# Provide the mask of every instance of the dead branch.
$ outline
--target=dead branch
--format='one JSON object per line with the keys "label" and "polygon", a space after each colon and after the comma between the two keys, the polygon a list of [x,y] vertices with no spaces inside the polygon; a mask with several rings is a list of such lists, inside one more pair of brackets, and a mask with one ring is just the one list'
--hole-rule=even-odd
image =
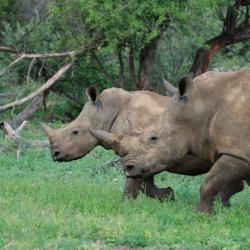
{"label": "dead branch", "polygon": [[12,62],[0,72],[0,76],[4,74],[11,68],[25,57],[21,56]]}
{"label": "dead branch", "polygon": [[13,54],[19,54],[19,52],[16,48],[10,47],[0,46],[0,51],[7,52]]}
{"label": "dead branch", "polygon": [[0,76],[4,74],[5,73],[16,64],[23,59],[45,58],[60,57],[68,57],[66,56],[73,57],[79,55],[86,51],[90,50],[96,47],[96,46],[91,45],[93,46],[85,47],[81,47],[78,49],[72,51],[64,52],[53,53],[35,54],[29,54],[21,52],[10,47],[0,47],[0,51],[10,52],[8,53],[19,55],[19,57],[15,60],[12,62],[5,68],[0,72]]}
{"label": "dead branch", "polygon": [[31,100],[37,96],[51,87],[73,64],[73,61],[69,61],[71,62],[68,62],[56,72],[57,73],[53,76],[38,89],[29,95],[20,100],[18,100],[14,102],[12,102],[3,106],[0,106],[0,112],[2,112],[12,108],[16,106],[19,106]]}
{"label": "dead branch", "polygon": [[44,100],[45,95],[38,95],[38,96],[34,98],[30,104],[21,112],[13,119],[10,121],[9,122],[13,128],[16,128],[22,124],[22,122],[26,120],[41,107],[43,106]]}
{"label": "dead branch", "polygon": [[27,122],[25,120],[15,131],[8,122],[5,121],[0,124],[0,128],[4,131],[7,137],[14,140],[19,140],[20,138],[20,133],[23,128],[24,128]]}
{"label": "dead branch", "polygon": [[72,56],[81,53],[84,49],[85,51],[85,47],[81,47],[81,48],[76,50],[64,52],[46,53],[31,53],[31,54],[20,51],[11,47],[6,47],[0,46],[0,51],[7,52],[13,54],[22,56],[24,58],[41,58],[58,57],[63,57]]}
{"label": "dead branch", "polygon": [[35,62],[37,58],[35,58],[37,57],[33,58],[29,66],[28,72],[27,75],[27,85],[29,85],[30,79],[30,73]]}

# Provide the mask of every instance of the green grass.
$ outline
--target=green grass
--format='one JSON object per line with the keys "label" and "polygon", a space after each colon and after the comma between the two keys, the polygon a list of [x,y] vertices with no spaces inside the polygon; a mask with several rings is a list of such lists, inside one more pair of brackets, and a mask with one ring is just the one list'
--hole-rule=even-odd
{"label": "green grass", "polygon": [[187,177],[165,173],[157,176],[157,185],[162,186],[171,186],[175,191],[177,201],[164,203],[145,197],[142,193],[137,200],[121,202],[124,179],[120,168],[103,166],[103,164],[114,156],[112,152],[98,148],[83,159],[68,163],[56,163],[52,161],[48,151],[36,151],[29,149],[24,150],[20,159],[16,159],[15,151],[0,154],[0,249],[117,249],[124,250],[136,248],[157,249],[250,249],[250,199],[248,186],[243,192],[232,198],[232,208],[222,208],[218,202],[216,206],[216,214],[212,216],[196,213],[195,208],[199,198],[198,194],[199,186],[203,177]]}

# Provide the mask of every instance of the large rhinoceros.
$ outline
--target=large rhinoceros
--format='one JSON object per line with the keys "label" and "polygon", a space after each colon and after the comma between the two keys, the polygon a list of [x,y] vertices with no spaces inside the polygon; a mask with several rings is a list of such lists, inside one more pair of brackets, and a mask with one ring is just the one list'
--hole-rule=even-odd
{"label": "large rhinoceros", "polygon": [[[243,181],[246,180],[249,185],[250,175],[250,111],[249,107],[250,103],[250,70],[243,70],[236,72],[208,72],[197,77],[194,80],[190,77],[185,77],[179,82],[178,89],[172,98],[163,115],[156,123],[145,129],[144,133],[136,137],[111,134],[98,130],[92,130],[92,133],[99,138],[112,146],[123,155],[123,161],[126,175],[132,177],[146,177],[164,171],[181,174],[200,174],[209,171],[200,189],[200,202],[197,210],[203,212],[212,213],[216,195],[221,192],[225,196],[229,197],[235,193],[243,190]],[[193,157],[197,157],[203,161],[208,161],[212,164],[204,166],[203,164],[192,165],[188,164],[179,165],[178,161],[185,161],[185,157]]]}
{"label": "large rhinoceros", "polygon": [[[159,95],[149,91],[135,91],[129,92],[119,88],[113,88],[107,89],[99,94],[97,88],[92,86],[87,89],[86,94],[89,100],[85,105],[79,116],[73,121],[67,125],[59,129],[53,129],[44,124],[43,127],[45,132],[49,139],[51,146],[51,154],[54,161],[70,161],[81,158],[91,151],[95,146],[100,145],[99,141],[89,132],[90,127],[112,132],[123,134],[130,134],[130,130],[129,119],[137,122],[140,126],[144,127],[148,126],[158,119],[163,112],[169,100],[169,97]],[[153,176],[144,180],[140,179],[136,179],[126,178],[124,193],[124,197],[131,197],[135,198],[140,190],[145,192],[147,196],[161,200],[174,198],[173,191],[170,187],[158,189],[154,184]],[[108,149],[107,145],[102,145]]]}

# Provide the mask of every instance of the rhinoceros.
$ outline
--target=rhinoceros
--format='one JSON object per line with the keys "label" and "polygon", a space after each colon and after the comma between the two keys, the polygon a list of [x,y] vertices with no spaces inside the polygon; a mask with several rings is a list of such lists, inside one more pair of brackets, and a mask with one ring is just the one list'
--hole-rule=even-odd
{"label": "rhinoceros", "polygon": [[[229,199],[233,194],[242,190],[244,180],[250,183],[250,113],[250,70],[244,70],[236,72],[207,72],[193,79],[190,75],[180,79],[177,90],[166,107],[164,114],[153,124],[137,136],[127,136],[109,133],[99,130],[91,130],[94,135],[111,146],[123,156],[123,162],[126,175],[130,177],[146,177],[164,171],[180,174],[189,174],[193,175],[208,172],[200,189],[200,200],[197,211],[209,213],[213,213],[215,197],[219,194],[223,197]],[[186,157],[195,157],[201,160],[200,164],[178,164],[179,161],[184,162]],[[202,164],[202,160],[208,164]]]}
{"label": "rhinoceros", "polygon": [[[51,147],[51,154],[54,161],[71,161],[80,158],[84,156],[100,143],[89,131],[90,127],[123,134],[130,134],[130,127],[128,118],[137,122],[140,126],[145,127],[153,123],[163,112],[170,98],[148,91],[133,91],[129,92],[119,88],[111,88],[99,93],[96,87],[92,86],[85,91],[89,101],[85,105],[79,116],[73,121],[67,125],[59,129],[53,129],[43,123],[43,128],[50,141]],[[145,192],[147,196],[162,200],[174,198],[173,190],[169,187],[160,189],[155,186],[153,176],[143,180],[139,178],[137,179],[126,178],[123,197],[128,198],[136,198],[140,190]],[[108,148],[107,145],[103,144],[104,147]]]}

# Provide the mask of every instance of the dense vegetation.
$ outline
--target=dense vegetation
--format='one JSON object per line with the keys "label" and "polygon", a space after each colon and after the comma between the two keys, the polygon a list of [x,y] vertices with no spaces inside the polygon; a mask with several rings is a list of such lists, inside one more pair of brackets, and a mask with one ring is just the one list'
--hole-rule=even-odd
{"label": "dense vegetation", "polygon": [[[176,201],[161,203],[141,195],[136,201],[120,202],[124,181],[120,166],[110,167],[104,164],[114,156],[112,152],[98,148],[83,159],[67,163],[58,163],[52,162],[49,150],[30,147],[25,141],[40,139],[46,139],[40,128],[40,122],[49,122],[55,128],[77,117],[86,100],[84,93],[86,87],[94,84],[99,86],[100,90],[114,86],[132,90],[145,88],[164,93],[161,81],[163,76],[175,85],[182,75],[190,72],[199,48],[206,50],[213,48],[215,42],[220,42],[225,38],[224,44],[212,54],[208,69],[221,70],[234,70],[250,67],[250,60],[249,19],[249,0],[243,0],[208,0],[162,1],[158,0],[140,1],[106,0],[36,1],[0,0],[0,128],[2,121],[9,121],[13,128],[19,127],[25,113],[29,124],[22,130],[22,141],[8,140],[0,129],[0,249],[116,249],[125,250],[139,247],[149,249],[246,249],[250,247],[248,223],[249,219],[249,188],[232,198],[232,208],[224,209],[217,203],[215,217],[195,213],[195,206],[198,200],[198,192],[202,177],[186,177],[168,174],[159,175],[156,183],[162,186],[172,186],[176,194]],[[49,88],[36,97],[21,105],[14,105],[6,111],[1,111],[1,107],[11,102],[20,100],[42,86],[61,68],[70,61],[73,65]],[[35,56],[23,59],[10,65],[23,54],[47,54],[74,51],[84,47],[84,52],[62,56],[41,57]],[[244,39],[239,39],[238,32],[243,32]]]}
{"label": "dense vegetation", "polygon": [[[2,31],[0,37],[0,45],[13,47],[20,53],[46,53],[72,51],[80,47],[91,47],[88,51],[74,58],[74,65],[51,87],[49,92],[44,93],[46,100],[53,99],[54,94],[60,97],[60,105],[50,106],[49,111],[53,110],[57,115],[64,113],[62,120],[71,120],[80,110],[84,99],[82,94],[85,87],[94,84],[98,85],[102,89],[113,86],[121,86],[127,89],[145,88],[154,90],[162,93],[161,79],[164,75],[169,81],[175,84],[182,75],[188,73],[194,60],[197,49],[203,46],[209,46],[206,42],[222,34],[227,34],[225,29],[228,11],[234,5],[234,1],[217,1],[213,0],[199,1],[190,0],[186,1],[130,1],[126,2],[110,0],[102,2],[90,0],[70,1],[40,1],[39,5],[35,6],[28,0],[21,4],[12,0],[3,0],[0,6],[0,12]],[[54,57],[50,58],[37,58],[33,60],[21,60],[1,76],[0,92],[4,92],[6,88],[18,87],[22,90],[17,97],[20,99],[49,79],[69,58]],[[220,69],[235,70],[249,65],[249,41],[245,39],[241,42],[226,46],[217,52],[210,64],[211,69]],[[232,29],[236,30],[243,23],[247,23],[248,13],[248,7],[244,6],[245,1],[235,1],[243,4],[235,10],[238,14],[235,25]],[[1,59],[0,68],[3,69],[17,57],[0,50]],[[13,117],[19,110],[12,112]],[[11,100],[0,100],[5,103]],[[26,2],[26,8],[22,5]],[[16,100],[16,94],[12,99]]]}

